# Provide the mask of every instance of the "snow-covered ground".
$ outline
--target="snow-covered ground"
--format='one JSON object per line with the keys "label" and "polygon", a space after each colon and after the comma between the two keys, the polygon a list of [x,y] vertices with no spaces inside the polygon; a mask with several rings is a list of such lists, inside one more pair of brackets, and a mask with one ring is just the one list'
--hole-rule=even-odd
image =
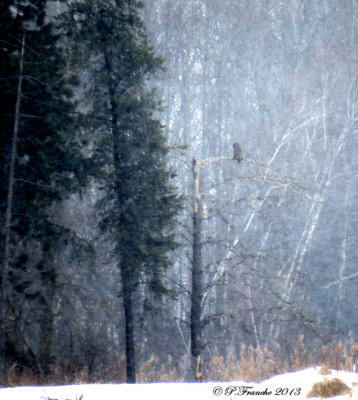
{"label": "snow-covered ground", "polygon": [[298,399],[306,399],[307,394],[311,390],[314,383],[328,379],[339,378],[352,388],[352,393],[341,396],[331,397],[331,399],[353,399],[358,400],[358,373],[352,373],[332,371],[330,375],[322,376],[319,372],[320,368],[318,367],[276,376],[260,383],[235,382],[225,383],[214,382],[208,383],[161,383],[129,385],[125,384],[91,384],[45,387],[21,387],[0,389],[0,400],[111,400],[134,400],[138,399],[173,400],[203,400],[248,398],[253,399]]}

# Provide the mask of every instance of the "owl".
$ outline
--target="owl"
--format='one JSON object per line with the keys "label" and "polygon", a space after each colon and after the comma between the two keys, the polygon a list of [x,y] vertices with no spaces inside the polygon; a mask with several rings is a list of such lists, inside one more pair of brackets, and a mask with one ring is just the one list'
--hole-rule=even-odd
{"label": "owl", "polygon": [[242,150],[239,144],[238,143],[234,143],[233,146],[234,153],[233,154],[233,159],[238,161],[239,164],[243,159]]}

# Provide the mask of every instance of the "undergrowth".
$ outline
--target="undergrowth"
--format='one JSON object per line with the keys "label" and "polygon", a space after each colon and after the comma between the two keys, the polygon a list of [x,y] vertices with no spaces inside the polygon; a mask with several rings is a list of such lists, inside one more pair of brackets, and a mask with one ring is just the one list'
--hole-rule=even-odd
{"label": "undergrowth", "polygon": [[[202,362],[203,381],[238,381],[259,382],[275,375],[291,371],[296,371],[313,366],[322,365],[321,371],[327,371],[331,369],[349,371],[355,371],[358,363],[358,342],[350,340],[323,346],[314,353],[306,348],[303,335],[298,341],[297,346],[288,354],[284,352],[280,344],[276,344],[273,349],[252,347],[242,344],[239,350],[230,348],[225,356],[220,354],[216,348],[211,348],[210,355]],[[41,379],[32,369],[24,369],[19,365],[15,363],[7,371],[8,381],[11,386],[38,385],[78,384],[83,383],[125,382],[125,359],[123,357],[111,365],[104,365],[95,371],[91,371],[89,367],[83,364],[67,366],[65,369],[55,368],[51,376]],[[188,355],[182,356],[179,360],[169,356],[164,361],[157,356],[153,355],[137,366],[137,382],[182,382],[186,380],[190,364]]]}

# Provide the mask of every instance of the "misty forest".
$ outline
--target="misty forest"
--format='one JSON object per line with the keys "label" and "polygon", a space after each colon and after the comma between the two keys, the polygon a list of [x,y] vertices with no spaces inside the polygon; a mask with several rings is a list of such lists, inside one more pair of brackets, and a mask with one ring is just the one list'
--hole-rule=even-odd
{"label": "misty forest", "polygon": [[36,384],[96,382],[165,382],[245,379],[258,382],[279,373],[316,365],[354,371],[358,362],[358,247],[358,162],[353,161],[358,152],[358,0],[349,0],[1,0],[0,5],[0,189],[1,253],[0,386]]}

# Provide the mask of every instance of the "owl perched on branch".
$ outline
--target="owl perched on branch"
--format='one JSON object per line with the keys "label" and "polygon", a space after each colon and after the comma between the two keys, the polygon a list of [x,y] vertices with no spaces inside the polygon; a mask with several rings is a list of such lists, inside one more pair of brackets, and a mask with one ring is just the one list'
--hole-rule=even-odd
{"label": "owl perched on branch", "polygon": [[233,160],[237,160],[239,164],[243,159],[242,150],[239,144],[238,143],[234,143],[233,146],[234,153],[233,156]]}

